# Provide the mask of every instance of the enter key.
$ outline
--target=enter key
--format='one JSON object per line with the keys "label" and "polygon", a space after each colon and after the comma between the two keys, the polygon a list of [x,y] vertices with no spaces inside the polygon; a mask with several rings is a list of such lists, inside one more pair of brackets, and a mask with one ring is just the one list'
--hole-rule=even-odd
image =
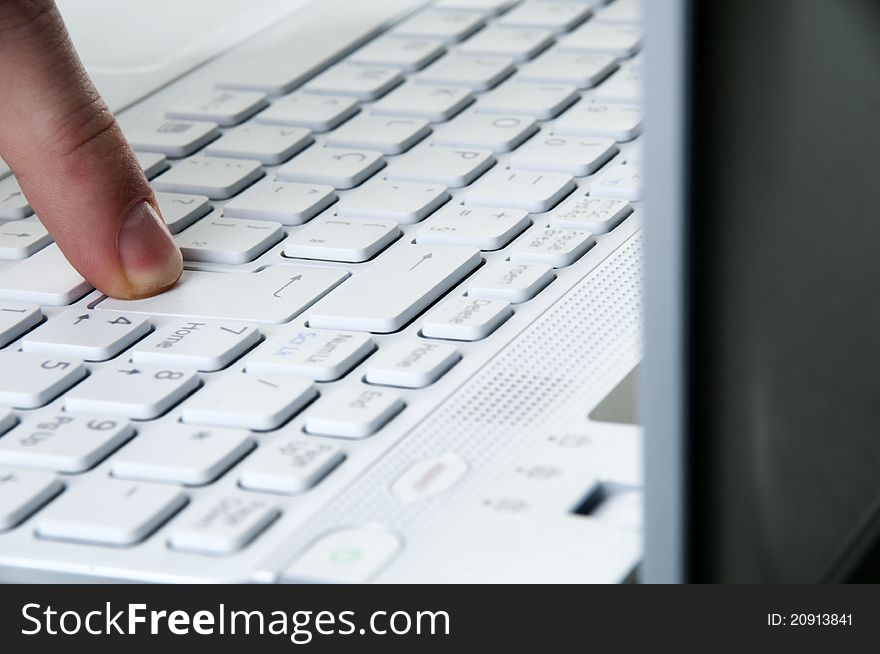
{"label": "enter key", "polygon": [[212,319],[242,320],[265,323],[284,323],[298,315],[346,279],[350,274],[339,269],[295,266],[273,266],[252,274],[193,271],[184,271],[180,281],[175,287],[158,296],[130,301],[106,298],[97,305],[98,310],[123,311],[153,315],[176,316]]}

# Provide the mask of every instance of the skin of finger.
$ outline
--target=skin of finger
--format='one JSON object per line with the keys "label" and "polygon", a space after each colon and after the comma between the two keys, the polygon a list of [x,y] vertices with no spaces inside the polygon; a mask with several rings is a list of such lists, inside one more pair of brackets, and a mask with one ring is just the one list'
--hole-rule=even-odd
{"label": "skin of finger", "polygon": [[156,207],[154,195],[120,129],[86,73],[71,44],[54,3],[43,0],[0,0],[0,95],[7,99],[0,103],[0,152],[11,166],[33,208],[72,264],[98,289],[115,297],[129,298],[164,290],[135,288],[128,282],[117,257],[116,242],[121,223],[131,207],[145,199]]}

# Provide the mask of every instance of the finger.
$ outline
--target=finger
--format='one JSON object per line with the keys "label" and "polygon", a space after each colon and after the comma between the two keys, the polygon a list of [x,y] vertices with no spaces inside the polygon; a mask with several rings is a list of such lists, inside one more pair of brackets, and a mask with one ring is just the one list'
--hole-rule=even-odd
{"label": "finger", "polygon": [[60,15],[52,0],[0,0],[0,153],[14,171],[26,197],[69,261],[91,284],[108,295],[121,298],[141,297],[162,291],[175,283],[183,269],[181,256],[161,218],[152,190],[115,120],[88,77],[71,44]]}

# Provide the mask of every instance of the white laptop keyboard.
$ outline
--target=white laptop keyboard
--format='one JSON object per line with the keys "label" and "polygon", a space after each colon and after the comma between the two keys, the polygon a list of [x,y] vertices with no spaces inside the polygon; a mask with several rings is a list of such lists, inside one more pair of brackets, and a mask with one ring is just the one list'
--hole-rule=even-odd
{"label": "white laptop keyboard", "polygon": [[361,469],[391,444],[369,448],[414,406],[438,405],[450,389],[438,385],[470,358],[486,360],[502,347],[495,330],[514,324],[566,270],[574,269],[640,207],[640,7],[630,0],[442,0],[395,25],[324,72],[305,80],[231,80],[210,94],[169,103],[164,120],[121,120],[186,260],[182,283],[164,295],[128,303],[100,296],[69,266],[28,205],[7,167],[0,169],[0,542],[23,530],[38,541],[98,548],[144,544],[199,555],[234,555],[271,536],[271,525],[354,463]]}

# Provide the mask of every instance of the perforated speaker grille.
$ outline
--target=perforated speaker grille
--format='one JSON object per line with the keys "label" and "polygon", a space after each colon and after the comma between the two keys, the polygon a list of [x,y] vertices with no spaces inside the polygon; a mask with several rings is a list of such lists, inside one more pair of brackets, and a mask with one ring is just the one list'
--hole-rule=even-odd
{"label": "perforated speaker grille", "polygon": [[[430,543],[432,532],[453,529],[463,503],[477,502],[496,485],[498,479],[545,442],[544,436],[571,423],[573,418],[583,418],[637,363],[641,356],[642,295],[641,262],[642,238],[640,230],[561,298],[415,428],[306,527],[303,533],[312,535],[337,526],[375,522],[403,534],[409,543]],[[431,455],[453,451],[469,463],[471,472],[452,494],[426,508],[426,502],[400,503],[389,490],[390,484],[413,463]]]}

